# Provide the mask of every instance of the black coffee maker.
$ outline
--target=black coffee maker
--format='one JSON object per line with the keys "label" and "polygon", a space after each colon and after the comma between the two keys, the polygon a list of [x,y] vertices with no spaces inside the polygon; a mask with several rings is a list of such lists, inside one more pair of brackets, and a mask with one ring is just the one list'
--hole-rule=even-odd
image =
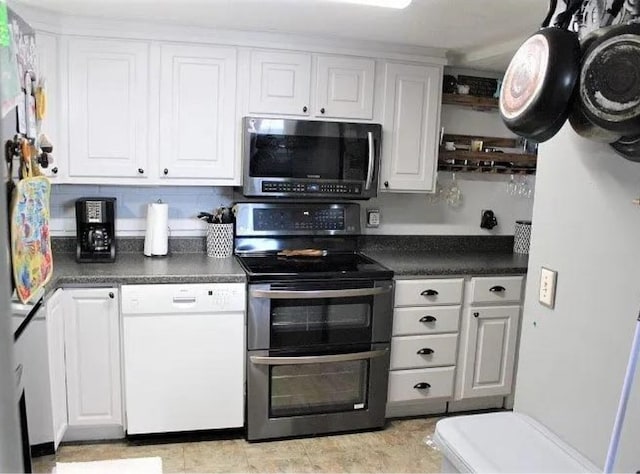
{"label": "black coffee maker", "polygon": [[76,230],[77,240],[76,261],[81,262],[115,262],[116,252],[115,229],[115,198],[81,198],[76,201]]}

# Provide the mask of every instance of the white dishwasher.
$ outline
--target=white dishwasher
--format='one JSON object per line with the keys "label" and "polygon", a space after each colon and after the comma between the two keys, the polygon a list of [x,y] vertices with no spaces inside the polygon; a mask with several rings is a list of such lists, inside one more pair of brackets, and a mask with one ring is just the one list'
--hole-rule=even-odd
{"label": "white dishwasher", "polygon": [[122,286],[122,299],[126,417],[128,435],[242,427],[244,423],[245,287],[244,283],[216,283],[212,284],[180,284],[128,285]]}

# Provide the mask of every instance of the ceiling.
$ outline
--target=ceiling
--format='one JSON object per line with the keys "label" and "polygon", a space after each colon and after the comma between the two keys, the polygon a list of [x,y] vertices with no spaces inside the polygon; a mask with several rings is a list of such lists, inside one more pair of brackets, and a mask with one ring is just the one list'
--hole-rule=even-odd
{"label": "ceiling", "polygon": [[414,0],[407,9],[399,10],[318,0],[74,0],[15,0],[16,3],[68,14],[117,19],[136,19],[175,24],[241,30],[263,31],[379,41],[448,49],[456,61],[464,65],[484,69],[503,69],[519,44],[538,27],[546,12],[547,0]]}

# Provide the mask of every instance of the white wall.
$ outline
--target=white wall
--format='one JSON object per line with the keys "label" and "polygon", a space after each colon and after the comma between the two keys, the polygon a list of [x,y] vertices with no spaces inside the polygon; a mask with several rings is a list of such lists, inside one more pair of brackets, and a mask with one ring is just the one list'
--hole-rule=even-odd
{"label": "white wall", "polygon": [[169,204],[169,224],[171,236],[205,235],[206,225],[195,217],[201,211],[211,212],[215,208],[223,205],[228,206],[232,201],[232,188],[228,187],[145,187],[123,186],[67,185],[54,185],[51,191],[51,230],[53,236],[75,236],[75,200],[84,197],[113,197],[117,198],[116,218],[117,222],[116,231],[119,236],[144,236],[147,204],[160,199]]}
{"label": "white wall", "polygon": [[[632,163],[614,154],[609,147],[579,138],[567,124],[558,136],[541,146],[533,218],[533,227],[515,402],[515,409],[533,416],[575,447],[599,466],[603,466],[640,303],[640,207],[631,202],[640,195],[640,163]],[[640,436],[640,380],[636,380],[623,434],[618,470],[637,472],[640,468],[638,449]],[[556,306],[553,311],[537,303],[539,273],[541,265],[558,271]]]}

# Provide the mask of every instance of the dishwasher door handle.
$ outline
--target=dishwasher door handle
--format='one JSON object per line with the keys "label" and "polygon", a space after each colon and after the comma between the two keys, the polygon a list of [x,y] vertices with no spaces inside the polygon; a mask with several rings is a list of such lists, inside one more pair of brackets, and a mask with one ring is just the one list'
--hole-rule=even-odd
{"label": "dishwasher door handle", "polygon": [[181,305],[188,304],[195,304],[197,301],[196,297],[173,297],[172,301],[173,301],[174,304],[183,304]]}
{"label": "dishwasher door handle", "polygon": [[259,356],[250,356],[249,358],[252,363],[256,365],[300,365],[320,363],[331,363],[371,359],[375,358],[382,357],[389,353],[388,349],[377,350],[353,353],[337,354],[317,356],[293,356],[281,357]]}
{"label": "dishwasher door handle", "polygon": [[390,292],[391,286],[384,287],[362,288],[338,290],[259,290],[255,289],[250,291],[250,296],[256,298],[281,299],[304,299],[327,298],[341,298],[367,296],[374,296]]}

